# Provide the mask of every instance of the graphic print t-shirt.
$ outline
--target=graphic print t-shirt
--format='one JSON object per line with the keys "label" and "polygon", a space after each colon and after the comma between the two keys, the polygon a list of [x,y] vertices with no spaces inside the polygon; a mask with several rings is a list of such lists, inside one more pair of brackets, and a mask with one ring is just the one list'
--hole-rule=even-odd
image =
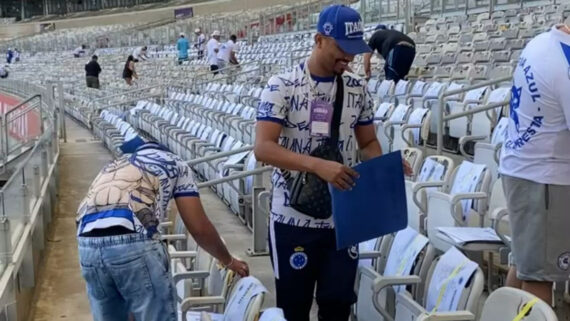
{"label": "graphic print t-shirt", "polygon": [[[309,86],[303,64],[294,67],[290,72],[271,77],[263,91],[258,108],[257,121],[271,121],[284,125],[279,140],[280,145],[296,153],[309,154],[321,143],[326,139],[310,136],[310,117]],[[342,116],[339,131],[339,144],[343,157],[345,166],[355,166],[357,145],[354,133],[355,126],[373,124],[373,101],[364,84],[363,80],[352,74],[344,72],[343,76],[344,94]],[[271,219],[276,222],[302,227],[317,228],[334,228],[333,217],[323,220],[310,217],[293,209],[289,205],[289,193],[281,169],[276,169],[272,174],[273,194],[271,213]],[[317,97],[330,97],[335,85],[334,78],[323,78],[313,76],[313,81],[316,85],[317,91]]]}
{"label": "graphic print t-shirt", "polygon": [[91,185],[89,190],[79,207],[77,219],[79,223],[78,235],[96,229],[102,229],[114,226],[122,226],[137,232],[152,236],[157,234],[157,225],[165,217],[169,201],[173,198],[187,196],[198,196],[198,191],[190,167],[176,155],[164,149],[153,143],[147,143],[139,148],[136,152],[112,162],[103,168]]}
{"label": "graphic print t-shirt", "polygon": [[544,184],[570,185],[570,35],[563,32],[555,26],[551,30],[536,37],[528,43],[521,55],[513,77],[513,81],[510,105],[510,118],[501,155],[500,173],[506,175],[525,179]]}

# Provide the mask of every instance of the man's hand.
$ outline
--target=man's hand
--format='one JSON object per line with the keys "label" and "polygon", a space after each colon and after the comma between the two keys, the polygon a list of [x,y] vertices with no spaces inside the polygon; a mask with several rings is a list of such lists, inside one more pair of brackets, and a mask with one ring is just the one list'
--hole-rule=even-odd
{"label": "man's hand", "polygon": [[413,171],[411,166],[410,165],[406,160],[402,159],[402,161],[404,173],[407,176],[411,176],[413,175]]}
{"label": "man's hand", "polygon": [[321,178],[326,181],[332,184],[336,188],[340,190],[349,190],[355,185],[354,181],[359,175],[356,171],[349,167],[339,163],[333,161],[321,160],[316,167],[315,173]]}
{"label": "man's hand", "polygon": [[247,263],[234,257],[233,256],[231,262],[227,265],[225,265],[225,267],[233,271],[242,277],[245,277],[249,275],[249,268]]}
{"label": "man's hand", "polygon": [[365,69],[365,73],[366,77],[367,80],[371,78],[371,71],[370,67],[369,67]]}

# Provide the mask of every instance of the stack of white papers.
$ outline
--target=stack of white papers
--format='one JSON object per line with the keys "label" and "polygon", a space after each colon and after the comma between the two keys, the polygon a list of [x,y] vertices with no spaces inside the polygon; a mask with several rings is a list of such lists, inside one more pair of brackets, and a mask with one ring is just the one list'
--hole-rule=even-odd
{"label": "stack of white papers", "polygon": [[439,227],[438,232],[446,236],[456,244],[460,245],[464,245],[470,243],[502,243],[502,241],[493,229],[489,227],[485,228],[471,227]]}

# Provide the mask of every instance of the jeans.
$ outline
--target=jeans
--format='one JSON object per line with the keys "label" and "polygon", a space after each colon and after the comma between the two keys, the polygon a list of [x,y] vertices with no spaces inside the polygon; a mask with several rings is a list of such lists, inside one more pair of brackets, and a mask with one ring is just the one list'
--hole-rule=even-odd
{"label": "jeans", "polygon": [[87,290],[94,321],[128,321],[128,314],[132,313],[136,321],[177,321],[176,294],[170,270],[168,253],[165,245],[159,241],[150,239],[139,233],[113,236],[97,237],[78,237],[79,255],[82,274],[87,284]]}
{"label": "jeans", "polygon": [[385,72],[385,76],[387,80],[392,80],[396,83],[401,79],[402,79],[408,74],[414,60],[416,51],[413,47],[402,45],[396,45],[389,53],[384,68]]}

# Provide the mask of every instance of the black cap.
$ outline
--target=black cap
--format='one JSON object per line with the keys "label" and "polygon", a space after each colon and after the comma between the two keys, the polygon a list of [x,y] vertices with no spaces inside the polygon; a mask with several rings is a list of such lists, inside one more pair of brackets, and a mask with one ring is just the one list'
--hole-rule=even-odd
{"label": "black cap", "polygon": [[98,56],[97,55],[93,55],[92,58],[93,60],[97,60],[98,58]]}

